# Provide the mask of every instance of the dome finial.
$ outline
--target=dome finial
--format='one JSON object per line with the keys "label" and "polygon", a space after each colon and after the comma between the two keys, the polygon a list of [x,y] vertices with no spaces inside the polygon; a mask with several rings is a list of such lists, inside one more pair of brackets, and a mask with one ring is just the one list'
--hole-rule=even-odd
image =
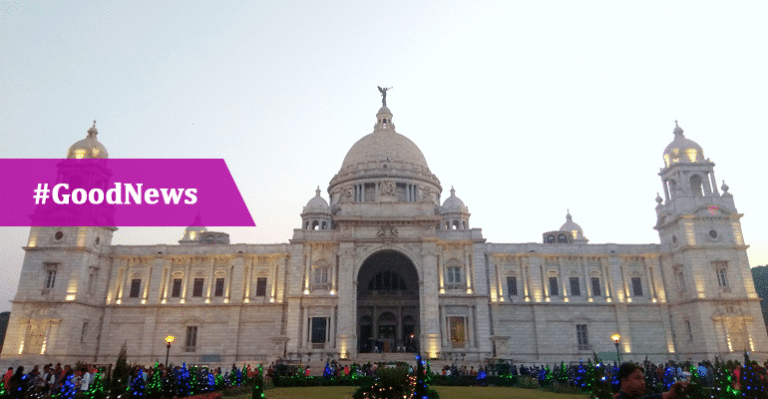
{"label": "dome finial", "polygon": [[683,130],[679,125],[677,120],[675,120],[675,124],[676,126],[673,131],[676,137],[683,134]]}
{"label": "dome finial", "polygon": [[88,136],[86,137],[95,138],[98,133],[98,131],[96,128],[96,120],[94,120],[93,123],[92,127],[89,128],[88,131],[87,130]]}
{"label": "dome finial", "polygon": [[320,189],[318,184],[316,191],[316,197],[320,197],[321,190]]}
{"label": "dome finial", "polygon": [[663,200],[659,193],[657,191],[657,196],[655,200],[657,203],[657,204],[661,205],[663,201]]}
{"label": "dome finial", "polygon": [[453,186],[452,187],[450,191],[451,195],[451,196],[455,196],[455,190]]}
{"label": "dome finial", "polygon": [[568,220],[572,220],[572,216],[571,215],[569,209],[567,209],[567,213],[566,218]]}
{"label": "dome finial", "polygon": [[202,227],[203,225],[201,219],[201,215],[199,211],[198,211],[191,225],[192,226],[198,227]]}
{"label": "dome finial", "polygon": [[729,186],[723,181],[723,185],[722,183],[721,189],[723,190],[724,194],[728,194]]}

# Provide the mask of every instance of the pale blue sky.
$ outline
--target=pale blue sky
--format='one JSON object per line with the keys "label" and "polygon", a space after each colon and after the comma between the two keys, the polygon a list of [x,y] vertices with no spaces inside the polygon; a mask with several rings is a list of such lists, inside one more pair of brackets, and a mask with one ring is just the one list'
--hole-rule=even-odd
{"label": "pale blue sky", "polygon": [[[490,242],[539,242],[542,232],[560,227],[568,207],[592,243],[656,243],[654,199],[661,186],[662,151],[673,138],[674,119],[716,164],[716,177],[727,182],[740,212],[751,265],[768,264],[768,232],[761,225],[768,220],[768,189],[761,175],[768,129],[768,24],[768,3],[762,1],[729,3],[715,2],[479,2],[292,2],[85,1],[63,3],[0,3],[0,158],[63,158],[69,145],[83,138],[95,117],[100,139],[113,158],[225,158],[256,222],[256,228],[214,228],[231,233],[233,243],[285,243],[300,224],[299,214],[318,184],[324,191],[353,143],[372,130],[380,100],[376,85],[394,86],[387,99],[398,131],[417,143],[443,186],[443,200],[453,185],[472,213],[470,221]],[[17,285],[29,228],[0,228],[0,266],[6,275],[0,281],[0,311],[8,310]],[[176,243],[184,228],[122,228],[116,233],[115,244]]]}

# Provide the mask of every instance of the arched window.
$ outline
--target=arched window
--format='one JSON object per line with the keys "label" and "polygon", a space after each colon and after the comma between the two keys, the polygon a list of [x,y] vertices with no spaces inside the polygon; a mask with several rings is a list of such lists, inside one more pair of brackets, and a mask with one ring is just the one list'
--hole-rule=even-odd
{"label": "arched window", "polygon": [[454,230],[459,229],[460,225],[459,221],[455,220],[453,222],[452,229]]}
{"label": "arched window", "polygon": [[566,235],[562,234],[560,234],[559,236],[558,234],[557,241],[559,243],[568,243],[568,239]]}
{"label": "arched window", "polygon": [[404,281],[397,273],[388,271],[384,271],[377,274],[369,281],[368,290],[405,290],[407,289],[406,285]]}
{"label": "arched window", "polygon": [[694,175],[690,178],[691,190],[694,197],[703,197],[702,184],[701,177],[698,175]]}
{"label": "arched window", "polygon": [[316,220],[315,219],[312,223],[312,230],[318,230],[319,226],[319,222]]}

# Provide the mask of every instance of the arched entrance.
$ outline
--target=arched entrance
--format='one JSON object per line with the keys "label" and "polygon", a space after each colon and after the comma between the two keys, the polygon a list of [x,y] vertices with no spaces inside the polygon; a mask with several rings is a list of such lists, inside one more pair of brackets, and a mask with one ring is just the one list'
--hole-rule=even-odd
{"label": "arched entrance", "polygon": [[388,250],[375,253],[365,260],[358,274],[357,311],[358,349],[360,353],[383,352],[418,352],[419,300],[419,281],[417,271],[410,259],[396,251]]}

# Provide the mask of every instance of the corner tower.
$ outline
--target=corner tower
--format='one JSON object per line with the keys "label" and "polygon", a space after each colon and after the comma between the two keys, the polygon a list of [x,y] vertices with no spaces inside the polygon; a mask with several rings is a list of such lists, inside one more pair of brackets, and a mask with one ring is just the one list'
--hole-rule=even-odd
{"label": "corner tower", "polygon": [[659,233],[661,245],[667,249],[661,258],[665,280],[673,283],[675,289],[670,289],[670,319],[676,350],[694,358],[710,358],[714,355],[738,357],[743,351],[766,351],[768,340],[751,274],[740,224],[741,214],[737,213],[732,196],[723,182],[722,193],[717,190],[713,162],[704,156],[702,147],[684,136],[683,131],[676,123],[673,140],[663,153],[664,166],[660,171],[665,198],[657,195],[657,222],[655,228]]}
{"label": "corner tower", "polygon": [[[112,214],[99,212],[77,215],[78,219],[72,219],[73,215],[62,211],[52,206],[39,206],[32,216],[32,223],[43,225],[31,228],[24,259],[18,291],[13,301],[11,315],[2,355],[3,359],[16,358],[26,364],[45,363],[48,355],[65,362],[90,361],[98,350],[100,335],[98,331],[102,320],[110,262],[107,254],[116,227],[109,227],[114,221]],[[88,129],[86,138],[73,144],[67,152],[67,158],[81,160],[78,164],[63,162],[57,165],[57,183],[67,183],[73,188],[85,184],[106,190],[111,174],[100,164],[89,165],[90,160],[108,158],[107,150],[97,139],[98,131],[95,124]],[[91,226],[72,226],[75,220],[92,221]],[[70,225],[60,227],[50,226],[50,220],[65,222]]]}

